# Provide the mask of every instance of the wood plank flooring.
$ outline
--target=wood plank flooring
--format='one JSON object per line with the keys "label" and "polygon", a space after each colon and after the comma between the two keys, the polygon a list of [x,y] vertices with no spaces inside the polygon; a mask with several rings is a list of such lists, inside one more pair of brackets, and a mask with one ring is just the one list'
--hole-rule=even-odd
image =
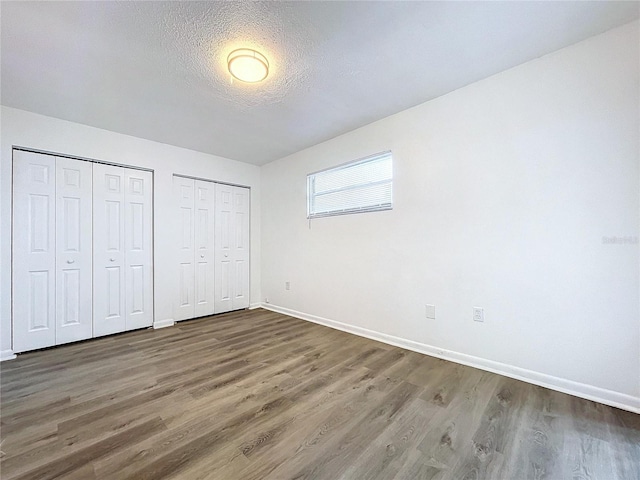
{"label": "wood plank flooring", "polygon": [[3,479],[222,479],[368,479],[584,479],[623,480],[640,479],[640,416],[490,373],[422,355],[268,311],[255,309],[181,323],[173,328],[138,331],[21,355],[17,360],[1,363],[1,447],[0,474]]}

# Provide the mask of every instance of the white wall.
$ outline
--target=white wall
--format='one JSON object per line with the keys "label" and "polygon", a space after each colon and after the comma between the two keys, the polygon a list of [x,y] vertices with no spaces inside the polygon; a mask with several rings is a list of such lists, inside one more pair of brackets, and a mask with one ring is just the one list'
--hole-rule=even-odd
{"label": "white wall", "polygon": [[[267,307],[580,395],[640,412],[639,218],[640,214],[639,121],[640,102],[638,21],[475,83],[439,98],[262,167],[262,299],[269,298]],[[306,174],[388,149],[394,153],[394,207],[393,211],[317,219],[310,226],[306,216]],[[634,237],[636,243],[604,244],[603,237]],[[485,323],[472,322],[472,306],[484,307]],[[424,318],[427,303],[436,305],[436,321]]]}
{"label": "white wall", "polygon": [[176,173],[247,186],[251,188],[251,303],[260,302],[260,168],[255,166],[185,149],[39,115],[7,107],[1,107],[0,168],[0,294],[0,352],[3,357],[10,355],[11,343],[10,290],[11,270],[11,192],[12,146],[20,146],[63,154],[152,169],[154,174],[154,319],[157,324],[166,324],[173,319],[173,301],[177,291],[173,244],[171,240],[175,229],[172,214],[172,175]]}

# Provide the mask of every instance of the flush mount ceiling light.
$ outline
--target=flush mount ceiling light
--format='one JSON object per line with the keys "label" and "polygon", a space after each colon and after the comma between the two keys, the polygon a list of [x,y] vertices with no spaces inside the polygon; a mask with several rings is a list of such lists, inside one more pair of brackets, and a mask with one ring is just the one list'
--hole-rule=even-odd
{"label": "flush mount ceiling light", "polygon": [[232,51],[227,58],[227,62],[229,71],[233,77],[243,82],[250,83],[260,82],[266,78],[269,72],[269,63],[265,56],[255,50],[243,48]]}

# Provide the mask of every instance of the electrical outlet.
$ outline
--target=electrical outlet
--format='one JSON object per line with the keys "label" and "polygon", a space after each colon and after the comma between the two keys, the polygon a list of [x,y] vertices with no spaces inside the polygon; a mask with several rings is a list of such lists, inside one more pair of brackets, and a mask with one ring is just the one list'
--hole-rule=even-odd
{"label": "electrical outlet", "polygon": [[269,301],[268,297],[265,297],[265,303],[268,304],[269,304]]}
{"label": "electrical outlet", "polygon": [[484,313],[483,308],[479,307],[473,307],[473,320],[477,322],[484,322]]}
{"label": "electrical outlet", "polygon": [[426,318],[429,319],[435,319],[435,305],[432,305],[429,304],[425,305],[425,310]]}
{"label": "electrical outlet", "polygon": [[290,290],[290,282],[288,281],[286,282],[285,283],[285,290]]}

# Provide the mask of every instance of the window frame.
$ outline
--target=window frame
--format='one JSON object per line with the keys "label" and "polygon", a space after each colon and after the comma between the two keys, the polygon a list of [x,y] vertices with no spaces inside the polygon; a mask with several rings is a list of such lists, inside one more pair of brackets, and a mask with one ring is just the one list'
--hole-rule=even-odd
{"label": "window frame", "polygon": [[[307,219],[311,219],[343,215],[393,210],[393,158],[391,150],[387,150],[358,159],[350,161],[328,168],[307,174]],[[313,200],[318,196],[315,192],[314,186],[315,176],[326,172],[335,171],[356,167],[362,164],[378,161],[386,157],[390,160],[392,169],[391,178],[374,182],[357,184],[339,188],[320,194],[335,193],[343,191],[355,191],[361,188],[370,186],[381,185],[389,183],[391,186],[391,200],[387,203],[329,211],[320,213],[312,213]]]}

